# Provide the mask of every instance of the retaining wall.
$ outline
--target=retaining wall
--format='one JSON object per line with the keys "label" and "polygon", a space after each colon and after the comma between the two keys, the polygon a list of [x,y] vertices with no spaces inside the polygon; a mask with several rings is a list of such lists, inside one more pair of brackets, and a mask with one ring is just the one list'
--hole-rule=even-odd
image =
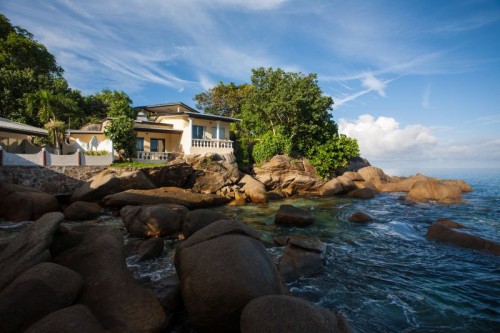
{"label": "retaining wall", "polygon": [[71,194],[74,190],[82,185],[86,181],[103,170],[108,168],[108,166],[49,166],[45,167],[37,166],[0,166],[0,182],[5,182],[27,186],[39,189],[45,192],[56,195],[64,195]]}

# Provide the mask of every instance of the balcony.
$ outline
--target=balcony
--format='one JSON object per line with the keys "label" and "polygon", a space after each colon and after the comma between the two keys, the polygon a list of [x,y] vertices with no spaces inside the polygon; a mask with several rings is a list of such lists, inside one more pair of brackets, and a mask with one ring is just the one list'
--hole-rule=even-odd
{"label": "balcony", "polygon": [[137,158],[133,160],[140,161],[145,161],[153,163],[165,163],[175,158],[175,153],[163,152],[154,152],[138,151],[137,154]]}
{"label": "balcony", "polygon": [[189,154],[200,154],[213,153],[224,154],[233,153],[233,141],[229,140],[223,140],[201,139],[192,139],[192,144]]}

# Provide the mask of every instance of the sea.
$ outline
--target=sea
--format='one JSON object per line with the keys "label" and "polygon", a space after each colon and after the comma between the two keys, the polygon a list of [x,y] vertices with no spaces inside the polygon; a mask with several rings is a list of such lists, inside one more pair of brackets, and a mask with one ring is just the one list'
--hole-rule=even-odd
{"label": "sea", "polygon": [[[458,204],[415,203],[402,200],[403,193],[382,193],[373,199],[365,200],[336,196],[327,198],[313,197],[300,197],[271,202],[265,205],[249,205],[241,207],[214,207],[231,218],[240,219],[259,231],[271,257],[278,259],[283,249],[271,245],[273,237],[287,235],[309,235],[317,237],[326,245],[324,268],[315,275],[287,284],[291,294],[343,314],[356,332],[500,332],[500,257],[484,251],[465,249],[429,240],[425,237],[429,225],[440,218],[447,218],[466,226],[468,232],[500,243],[500,169],[427,169],[420,172],[429,176],[447,179],[463,179],[474,188],[474,192],[462,194],[466,202]],[[169,241],[162,258],[139,263],[129,262],[129,267],[138,279],[158,280],[176,274],[173,262],[174,243]],[[285,228],[274,225],[274,216],[281,204],[291,204],[312,211],[316,219],[315,225],[305,228]],[[12,237],[25,224],[4,222],[0,223],[0,238]],[[372,216],[375,221],[361,226],[350,222],[346,219],[356,211],[362,211]],[[100,223],[123,228],[120,220],[111,216],[102,216]],[[385,171],[390,175],[407,176],[411,173],[399,170]]]}

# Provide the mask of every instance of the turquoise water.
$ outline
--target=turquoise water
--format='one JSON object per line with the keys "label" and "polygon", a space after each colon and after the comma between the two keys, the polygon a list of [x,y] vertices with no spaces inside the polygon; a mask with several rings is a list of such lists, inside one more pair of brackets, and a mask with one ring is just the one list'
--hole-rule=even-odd
{"label": "turquoise water", "polygon": [[[371,200],[359,200],[340,197],[326,198],[304,198],[271,203],[265,206],[227,207],[219,208],[227,214],[244,220],[262,233],[265,241],[271,241],[273,235],[298,234],[310,234],[318,237],[328,246],[324,272],[315,276],[303,279],[288,285],[292,293],[328,308],[340,310],[358,332],[500,332],[500,258],[484,252],[459,248],[426,240],[425,235],[429,225],[444,216],[469,227],[471,232],[492,240],[500,241],[500,170],[435,170],[426,174],[432,176],[466,180],[474,189],[473,193],[465,194],[466,203],[455,205],[439,205],[434,203],[414,204],[400,200],[401,194],[382,194]],[[282,203],[289,203],[314,211],[317,221],[316,225],[305,229],[288,229],[276,227],[272,224],[275,212]],[[376,221],[367,225],[356,225],[347,221],[348,216],[359,209],[374,217]]]}

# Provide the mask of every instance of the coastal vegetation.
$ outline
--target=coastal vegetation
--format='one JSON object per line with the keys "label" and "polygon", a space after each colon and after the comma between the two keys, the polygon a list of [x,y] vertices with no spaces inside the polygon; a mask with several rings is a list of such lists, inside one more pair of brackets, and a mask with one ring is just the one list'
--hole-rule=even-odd
{"label": "coastal vegetation", "polygon": [[206,113],[239,118],[241,122],[233,124],[232,139],[236,141],[238,162],[243,165],[248,165],[254,162],[261,163],[268,161],[273,155],[284,154],[309,158],[316,168],[319,175],[324,178],[328,178],[338,169],[346,166],[351,158],[359,155],[359,149],[356,140],[339,134],[337,125],[332,118],[331,114],[334,103],[332,97],[324,95],[318,84],[316,74],[305,74],[298,72],[286,72],[282,69],[262,68],[253,69],[250,82],[239,85],[232,83],[226,84],[222,82],[206,91],[195,96],[198,108],[203,109]]}

